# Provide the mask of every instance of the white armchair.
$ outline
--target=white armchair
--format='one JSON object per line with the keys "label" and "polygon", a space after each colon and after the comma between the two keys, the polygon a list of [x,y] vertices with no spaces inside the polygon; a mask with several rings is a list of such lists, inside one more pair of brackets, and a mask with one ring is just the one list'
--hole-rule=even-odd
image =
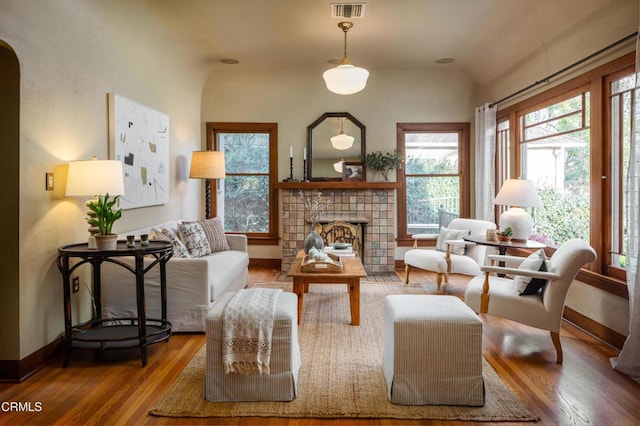
{"label": "white armchair", "polygon": [[[448,284],[448,274],[455,273],[469,275],[480,275],[480,265],[484,264],[488,247],[465,241],[459,237],[452,239],[447,239],[442,230],[450,230],[468,231],[469,235],[485,237],[487,229],[495,229],[496,225],[491,222],[480,220],[456,218],[449,223],[448,228],[441,228],[440,241],[444,236],[444,248],[436,245],[436,249],[417,248],[417,245],[405,253],[404,261],[405,265],[405,283],[409,283],[410,271],[412,267],[432,271],[437,274],[437,291],[440,292],[443,280]],[[465,247],[456,254],[455,248]]]}
{"label": "white armchair", "polygon": [[[565,302],[569,287],[582,266],[595,260],[597,254],[584,240],[572,239],[562,244],[545,264],[548,272],[532,271],[516,267],[482,266],[483,274],[473,278],[468,284],[465,294],[465,302],[473,311],[503,317],[530,326],[549,331],[557,354],[557,364],[562,363],[562,349],[559,335]],[[520,295],[515,290],[514,279],[508,276],[523,276],[545,280],[540,291],[530,295]],[[509,256],[492,255],[488,257],[492,262],[497,261],[509,265],[522,262],[525,258]],[[507,277],[495,276],[491,273],[507,274]]]}

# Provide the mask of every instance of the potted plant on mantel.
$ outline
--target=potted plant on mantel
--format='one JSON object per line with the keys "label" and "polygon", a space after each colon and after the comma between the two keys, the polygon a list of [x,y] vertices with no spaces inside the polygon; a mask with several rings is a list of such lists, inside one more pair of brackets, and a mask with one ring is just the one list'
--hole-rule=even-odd
{"label": "potted plant on mantel", "polygon": [[87,218],[87,222],[92,226],[98,228],[98,234],[95,235],[96,241],[96,246],[98,250],[115,250],[117,243],[117,234],[112,234],[112,228],[114,224],[122,215],[122,209],[116,207],[119,195],[110,199],[108,192],[104,197],[99,196],[97,201],[90,201],[88,204],[88,209],[96,215]]}
{"label": "potted plant on mantel", "polygon": [[365,158],[365,163],[368,169],[376,170],[381,174],[385,181],[388,181],[388,173],[390,170],[403,168],[403,157],[400,151],[395,150],[392,152],[388,152],[384,153],[379,151],[368,153]]}
{"label": "potted plant on mantel", "polygon": [[501,242],[509,242],[512,240],[513,234],[512,229],[511,227],[507,227],[504,231],[496,233],[498,241]]}

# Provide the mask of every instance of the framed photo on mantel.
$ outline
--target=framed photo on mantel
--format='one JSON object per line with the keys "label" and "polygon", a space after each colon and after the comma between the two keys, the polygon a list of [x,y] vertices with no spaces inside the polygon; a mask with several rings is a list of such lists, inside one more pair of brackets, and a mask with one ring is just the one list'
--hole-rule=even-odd
{"label": "framed photo on mantel", "polygon": [[358,182],[365,181],[365,170],[363,162],[343,162],[342,179],[344,181],[356,181]]}

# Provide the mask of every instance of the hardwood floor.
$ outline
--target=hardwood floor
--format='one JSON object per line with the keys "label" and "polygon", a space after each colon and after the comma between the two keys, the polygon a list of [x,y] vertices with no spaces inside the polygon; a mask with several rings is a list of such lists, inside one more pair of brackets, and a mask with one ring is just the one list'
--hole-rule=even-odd
{"label": "hardwood floor", "polygon": [[[110,424],[155,424],[266,425],[405,425],[434,424],[438,422],[377,419],[260,419],[256,418],[198,419],[159,418],[150,416],[146,413],[204,343],[204,334],[176,334],[167,342],[150,347],[148,365],[141,368],[138,351],[111,353],[99,357],[90,353],[74,352],[68,369],[61,368],[62,360],[57,360],[20,384],[0,384],[0,424],[62,424],[67,425]],[[538,416],[541,424],[612,425],[636,425],[640,416],[640,384],[610,368],[609,358],[617,355],[618,351],[594,339],[568,323],[563,324],[561,335],[564,352],[564,365],[555,365],[555,353],[548,333],[498,318],[483,315],[484,328],[483,349],[486,358],[503,380],[519,397],[531,412]],[[450,283],[443,286],[443,292],[462,297],[468,277],[452,276]],[[251,268],[250,278],[252,282],[274,280],[280,272],[263,268]],[[421,282],[431,292],[435,292],[435,276],[427,272],[412,272],[412,282]],[[23,411],[11,410],[10,402],[20,403]],[[448,424],[465,424],[459,421]]]}

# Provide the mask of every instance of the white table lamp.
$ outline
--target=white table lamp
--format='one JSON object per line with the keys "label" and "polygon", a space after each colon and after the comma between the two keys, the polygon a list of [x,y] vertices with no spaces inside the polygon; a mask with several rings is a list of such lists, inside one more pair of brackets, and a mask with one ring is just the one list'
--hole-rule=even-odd
{"label": "white table lamp", "polygon": [[[112,197],[125,194],[122,162],[115,160],[98,160],[94,156],[92,160],[78,161],[69,163],[68,169],[66,191],[65,196],[93,196],[94,198],[87,201],[87,205],[91,202],[97,202],[98,196],[103,196],[108,194]],[[99,232],[97,227],[90,226],[89,231],[90,235],[88,240],[89,248],[96,248],[95,243],[95,234]],[[95,214],[90,210],[86,213],[90,217]]]}
{"label": "white table lamp", "polygon": [[533,226],[533,220],[531,216],[523,207],[542,207],[542,203],[532,182],[528,180],[518,179],[507,179],[499,191],[493,204],[509,206],[511,207],[501,215],[499,222],[500,230],[503,231],[508,227],[512,228],[514,240],[526,240],[531,234]]}

